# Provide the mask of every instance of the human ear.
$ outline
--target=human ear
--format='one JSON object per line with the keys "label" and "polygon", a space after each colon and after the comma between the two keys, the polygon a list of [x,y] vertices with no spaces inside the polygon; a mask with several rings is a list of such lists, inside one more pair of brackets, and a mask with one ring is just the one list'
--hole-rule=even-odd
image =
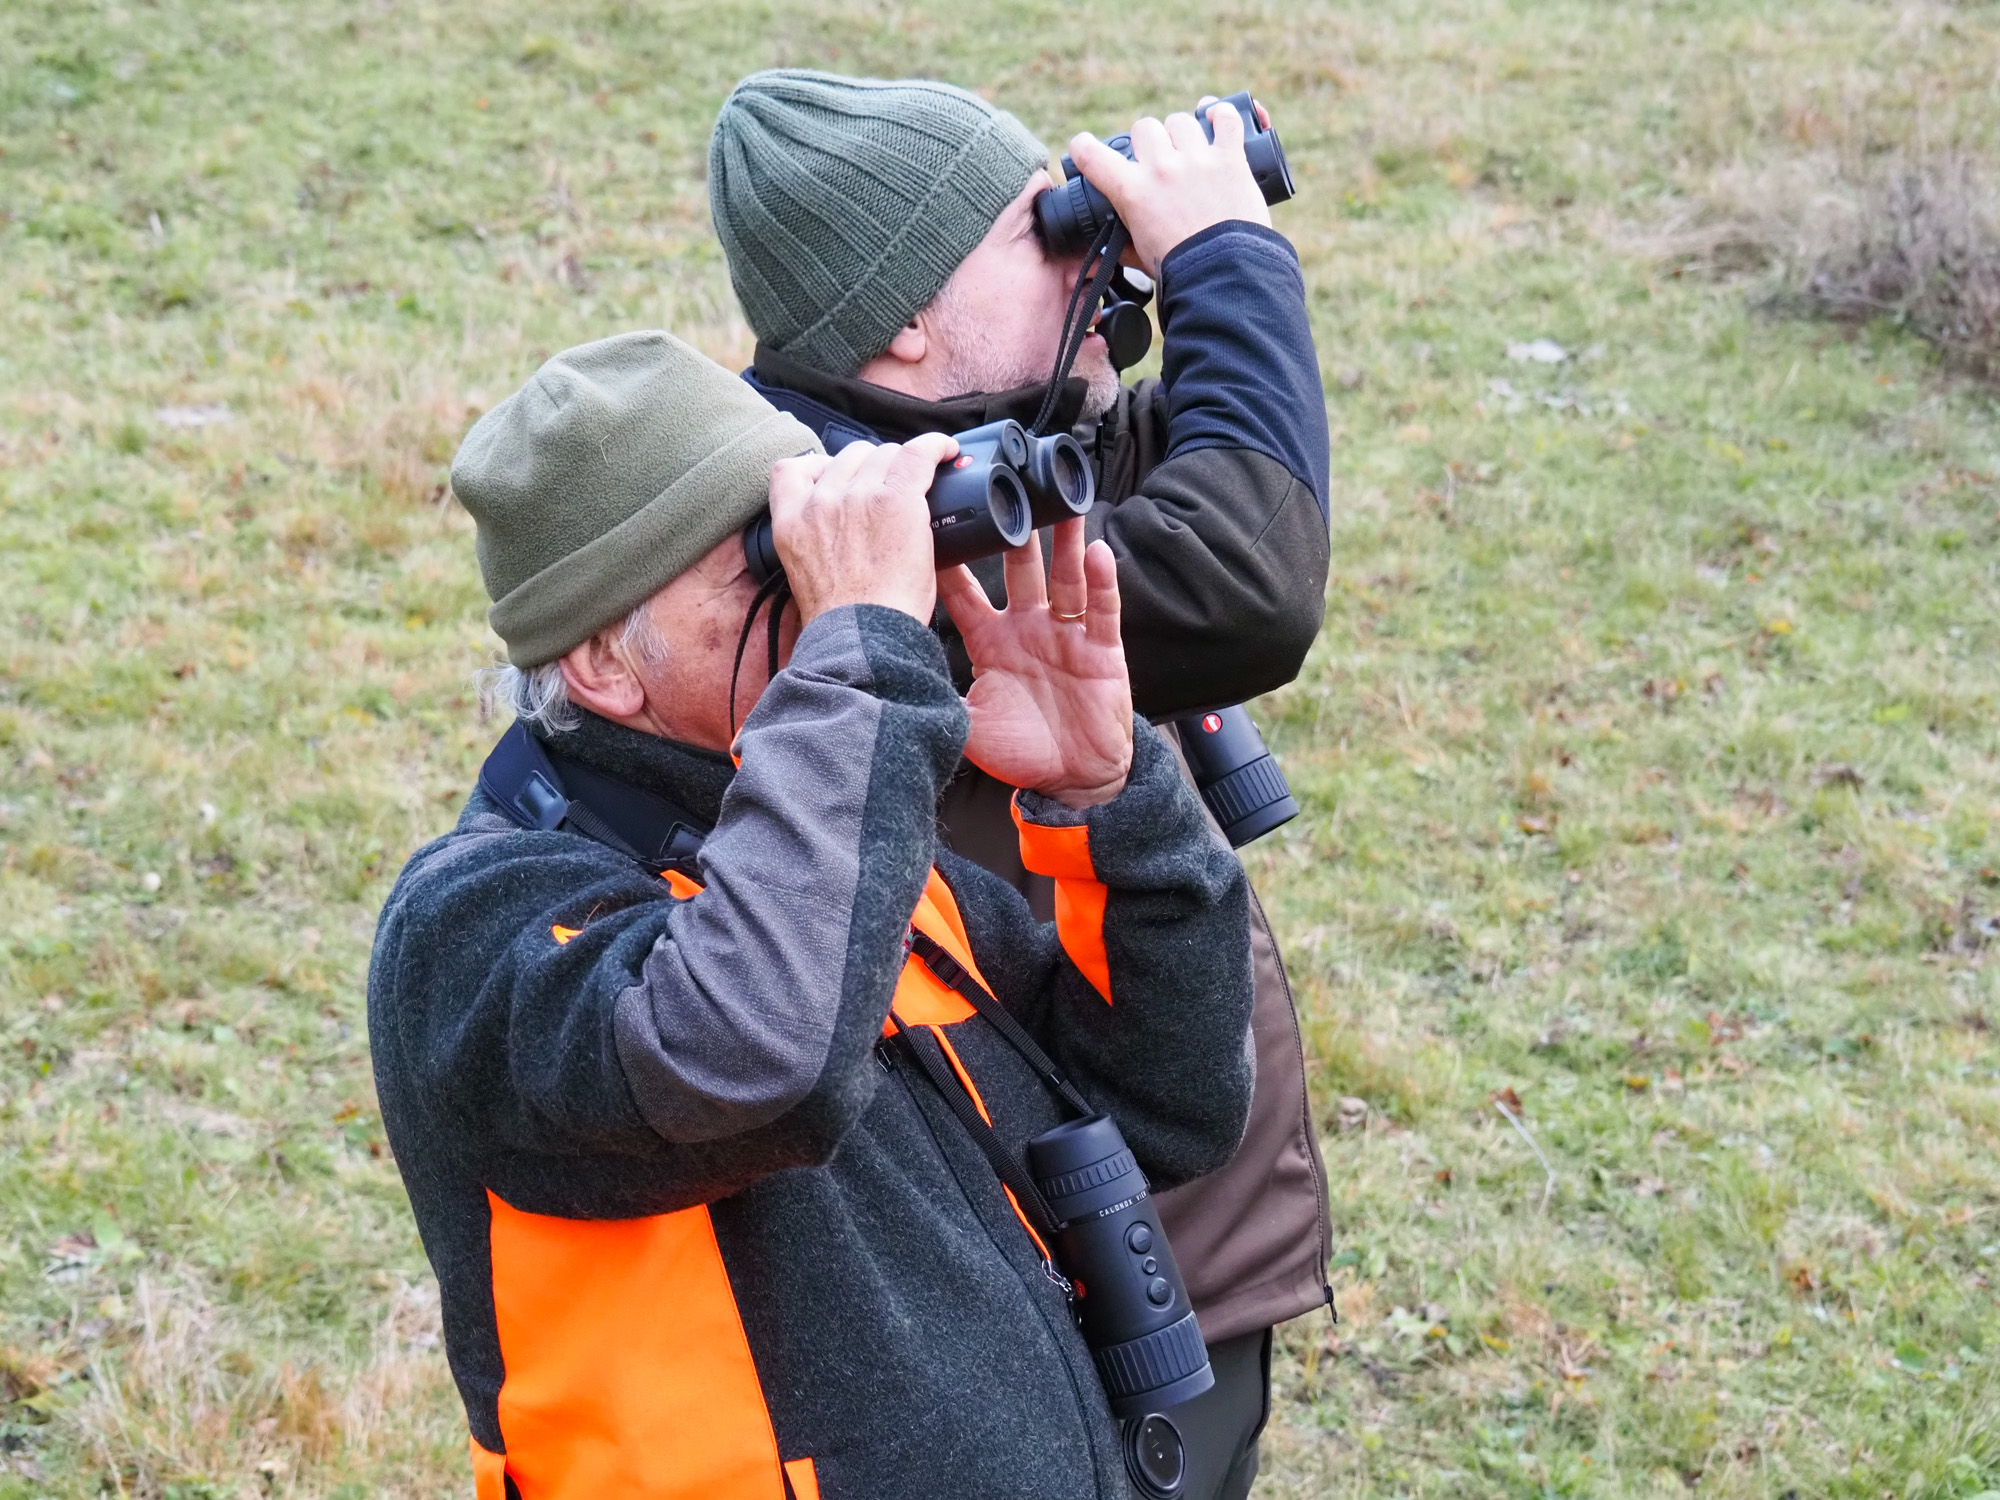
{"label": "human ear", "polygon": [[920,313],[898,331],[885,350],[885,354],[903,363],[913,365],[921,364],[927,358],[929,339]]}
{"label": "human ear", "polygon": [[616,639],[623,627],[619,625],[601,631],[560,658],[561,671],[571,701],[605,718],[621,722],[638,717],[646,703],[644,687],[632,669],[626,653],[617,649]]}

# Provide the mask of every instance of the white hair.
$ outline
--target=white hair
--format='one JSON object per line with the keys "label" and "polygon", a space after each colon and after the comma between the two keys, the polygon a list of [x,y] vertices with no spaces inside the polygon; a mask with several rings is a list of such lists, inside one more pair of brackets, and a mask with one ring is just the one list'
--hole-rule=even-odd
{"label": "white hair", "polygon": [[[570,701],[559,659],[524,670],[504,661],[480,670],[475,678],[482,719],[495,717],[504,709],[517,719],[546,732],[557,733],[575,729],[580,722],[578,708]],[[652,617],[649,598],[633,609],[624,619],[619,638],[643,662],[650,664],[665,660],[669,646]]]}

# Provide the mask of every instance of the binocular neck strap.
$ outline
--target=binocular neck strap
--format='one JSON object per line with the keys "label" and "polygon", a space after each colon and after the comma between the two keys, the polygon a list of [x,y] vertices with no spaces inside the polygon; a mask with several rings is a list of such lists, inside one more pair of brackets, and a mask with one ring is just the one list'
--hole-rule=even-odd
{"label": "binocular neck strap", "polygon": [[928,935],[912,930],[909,950],[944,984],[962,996],[1044,1080],[1080,1118],[1089,1118],[1098,1114],[1037,1043],[988,990],[946,950]]}
{"label": "binocular neck strap", "polygon": [[1108,218],[1086,255],[1066,312],[1058,357],[1045,396],[1028,430],[1037,436],[1044,435],[1045,425],[1052,419],[1095,312],[1118,269],[1123,252],[1131,241],[1120,219],[1114,214]]}
{"label": "binocular neck strap", "polygon": [[891,1011],[889,1018],[901,1051],[918,1065],[1013,1197],[1024,1219],[1042,1244],[1045,1254],[1059,1227],[1046,1201],[1022,1162],[1010,1152],[973,1101],[967,1089],[943,1055],[941,1044],[927,1027],[909,1028]]}
{"label": "binocular neck strap", "polygon": [[735,712],[736,690],[744,653],[759,611],[769,602],[770,608],[769,620],[767,681],[775,676],[779,668],[780,637],[782,613],[790,597],[789,582],[781,568],[760,585],[747,613],[733,662],[729,701],[729,721],[732,740],[738,727]]}

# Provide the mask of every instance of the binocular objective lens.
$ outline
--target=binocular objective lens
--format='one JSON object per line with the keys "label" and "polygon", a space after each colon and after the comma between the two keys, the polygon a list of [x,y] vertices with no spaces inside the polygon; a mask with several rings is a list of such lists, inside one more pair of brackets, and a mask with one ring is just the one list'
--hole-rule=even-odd
{"label": "binocular objective lens", "polygon": [[1153,1413],[1134,1420],[1128,1424],[1125,1436],[1125,1452],[1128,1475],[1134,1482],[1134,1488],[1149,1500],[1166,1500],[1180,1493],[1185,1479],[1185,1453],[1183,1439],[1174,1423],[1164,1415]]}

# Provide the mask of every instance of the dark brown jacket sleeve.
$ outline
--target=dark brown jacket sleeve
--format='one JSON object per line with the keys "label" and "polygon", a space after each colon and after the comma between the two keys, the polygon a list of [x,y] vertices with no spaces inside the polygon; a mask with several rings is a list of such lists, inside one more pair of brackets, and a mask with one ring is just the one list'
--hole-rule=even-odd
{"label": "dark brown jacket sleeve", "polygon": [[1176,248],[1164,265],[1159,312],[1165,340],[1164,376],[1129,387],[1095,432],[1102,501],[1090,518],[1091,535],[1105,538],[1118,556],[1126,643],[1137,709],[1154,719],[1247,699],[1281,686],[1296,675],[1321,623],[1328,558],[1329,443],[1323,395],[1296,255],[1288,243],[1268,229],[1237,222],[1216,226]]}

